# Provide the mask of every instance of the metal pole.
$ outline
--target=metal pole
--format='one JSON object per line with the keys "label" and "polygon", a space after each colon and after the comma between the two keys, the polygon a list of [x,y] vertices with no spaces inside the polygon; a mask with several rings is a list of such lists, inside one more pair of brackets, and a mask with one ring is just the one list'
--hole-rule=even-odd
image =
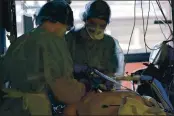
{"label": "metal pole", "polygon": [[7,35],[9,40],[10,40],[10,42],[12,45],[13,41],[14,43],[17,38],[17,29],[16,25],[17,27],[16,22],[16,11],[15,4],[16,6],[15,1],[16,0],[7,0],[8,2],[8,10],[10,14],[7,15],[10,15],[10,21],[12,22],[10,26],[10,35]]}
{"label": "metal pole", "polygon": [[16,7],[15,0],[13,0],[11,1],[11,5],[12,9],[11,7],[12,13],[12,18],[13,22],[12,25],[13,23],[12,28],[12,33],[14,36],[16,40],[17,38],[17,31],[16,18],[16,9],[15,5]]}
{"label": "metal pole", "polygon": [[5,12],[4,9],[3,5],[5,5],[3,3],[5,2],[2,0],[0,2],[0,56],[4,54],[6,49],[6,37],[5,33],[6,35],[5,31],[5,27],[4,20],[5,20],[4,16],[3,16]]}
{"label": "metal pole", "polygon": [[6,34],[5,36],[6,32],[5,34],[5,28],[0,27],[0,55],[3,55],[5,53],[6,49]]}
{"label": "metal pole", "polygon": [[[171,0],[172,13],[172,19],[173,31],[174,29],[174,0]],[[174,30],[172,34],[173,34],[173,40],[174,38]]]}

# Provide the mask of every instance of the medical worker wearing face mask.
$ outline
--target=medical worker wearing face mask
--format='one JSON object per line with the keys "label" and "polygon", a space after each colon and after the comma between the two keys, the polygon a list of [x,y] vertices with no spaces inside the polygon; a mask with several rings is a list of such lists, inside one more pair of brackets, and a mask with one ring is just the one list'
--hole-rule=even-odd
{"label": "medical worker wearing face mask", "polygon": [[[101,0],[95,0],[93,1],[88,3],[86,6],[85,12],[83,13],[82,18],[85,24],[82,28],[78,29],[75,28],[67,33],[66,38],[71,55],[75,65],[77,64],[80,65],[87,65],[91,67],[94,67],[102,71],[107,75],[112,77],[114,78],[117,76],[123,76],[124,74],[125,63],[124,60],[124,55],[122,50],[119,44],[118,40],[115,39],[111,36],[105,33],[105,30],[107,26],[110,22],[111,11],[109,6],[105,1]],[[117,86],[116,84],[116,88],[120,87],[119,83]]]}

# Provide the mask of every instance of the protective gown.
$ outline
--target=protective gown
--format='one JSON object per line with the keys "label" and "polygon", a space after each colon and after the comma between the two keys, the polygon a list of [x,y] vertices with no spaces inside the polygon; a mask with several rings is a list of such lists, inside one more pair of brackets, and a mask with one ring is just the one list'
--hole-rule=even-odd
{"label": "protective gown", "polygon": [[[73,63],[69,52],[64,38],[60,38],[53,33],[48,32],[42,28],[38,27],[30,32],[19,37],[17,41],[9,47],[8,51],[4,57],[3,66],[3,74],[2,78],[3,82],[9,81],[11,89],[9,90],[19,91],[21,96],[26,100],[22,100],[27,104],[28,108],[33,115],[40,114],[46,114],[42,112],[47,111],[48,114],[50,108],[49,101],[45,95],[46,88],[49,87],[51,88],[55,83],[58,79],[56,86],[57,86],[56,92],[58,93],[57,99],[60,101],[71,104],[77,102],[83,96],[85,92],[85,88],[83,84],[77,82],[73,77]],[[42,106],[46,106],[48,110],[43,110]],[[13,95],[11,97],[15,96],[13,91]],[[9,93],[9,91],[5,90]]]}

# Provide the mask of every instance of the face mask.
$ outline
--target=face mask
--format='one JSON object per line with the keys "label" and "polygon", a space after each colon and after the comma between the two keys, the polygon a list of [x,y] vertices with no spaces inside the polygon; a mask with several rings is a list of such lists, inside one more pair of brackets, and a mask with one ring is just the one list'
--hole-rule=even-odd
{"label": "face mask", "polygon": [[86,26],[86,30],[89,35],[91,38],[92,39],[96,40],[100,40],[103,39],[104,35],[104,29],[100,28],[98,24],[96,27],[91,27],[87,25]]}

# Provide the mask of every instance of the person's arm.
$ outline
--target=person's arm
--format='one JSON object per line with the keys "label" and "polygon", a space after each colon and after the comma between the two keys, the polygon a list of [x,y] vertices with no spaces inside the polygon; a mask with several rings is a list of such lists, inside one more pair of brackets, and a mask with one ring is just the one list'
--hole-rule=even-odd
{"label": "person's arm", "polygon": [[[110,56],[108,61],[108,63],[109,61],[108,70],[109,68],[108,73],[105,74],[113,78],[120,77],[124,76],[125,67],[124,54],[119,44],[118,40],[114,39],[113,43],[111,44],[113,45],[110,51],[111,51],[110,54]],[[109,81],[107,81],[106,84],[107,88],[112,89],[113,87],[114,85],[115,87],[113,88],[120,88],[120,84],[115,84],[113,85],[113,83]],[[119,81],[116,82],[120,83]]]}
{"label": "person's arm", "polygon": [[4,77],[3,72],[4,74],[3,67],[4,69],[3,64],[3,56],[0,56],[0,72],[1,70],[0,77],[0,88],[2,88],[4,79]]}
{"label": "person's arm", "polygon": [[115,75],[116,77],[120,76],[118,77],[123,76],[124,76],[125,68],[125,61],[124,54],[122,48],[121,48],[119,43],[118,40],[115,40],[115,46],[116,44],[115,49],[115,53],[117,57],[118,63],[117,69]]}
{"label": "person's arm", "polygon": [[[59,51],[54,50],[55,46],[53,45],[48,45],[49,43],[48,41],[46,46],[49,46],[49,49],[45,47],[44,50],[43,54],[44,68],[44,73],[45,79],[48,85],[49,85],[53,92],[56,98],[61,101],[66,103],[67,104],[73,104],[78,102],[85,94],[85,86],[77,81],[72,77],[72,73],[71,70],[66,70],[68,71],[63,70],[65,69],[64,67],[71,67],[71,61],[69,65],[65,64],[66,65],[62,66],[63,65],[59,62],[63,62],[62,59],[58,58],[60,57]],[[66,56],[70,58],[71,60],[70,56]],[[66,73],[66,74],[64,73],[65,71]],[[65,60],[64,58],[63,60]]]}
{"label": "person's arm", "polygon": [[107,75],[113,77],[120,76],[118,77],[123,76],[124,76],[125,67],[124,54],[119,44],[118,40],[114,39],[111,47],[110,52],[108,56],[109,56],[108,59],[108,66],[106,67],[108,67],[107,71],[108,69],[107,73],[104,73]]}

